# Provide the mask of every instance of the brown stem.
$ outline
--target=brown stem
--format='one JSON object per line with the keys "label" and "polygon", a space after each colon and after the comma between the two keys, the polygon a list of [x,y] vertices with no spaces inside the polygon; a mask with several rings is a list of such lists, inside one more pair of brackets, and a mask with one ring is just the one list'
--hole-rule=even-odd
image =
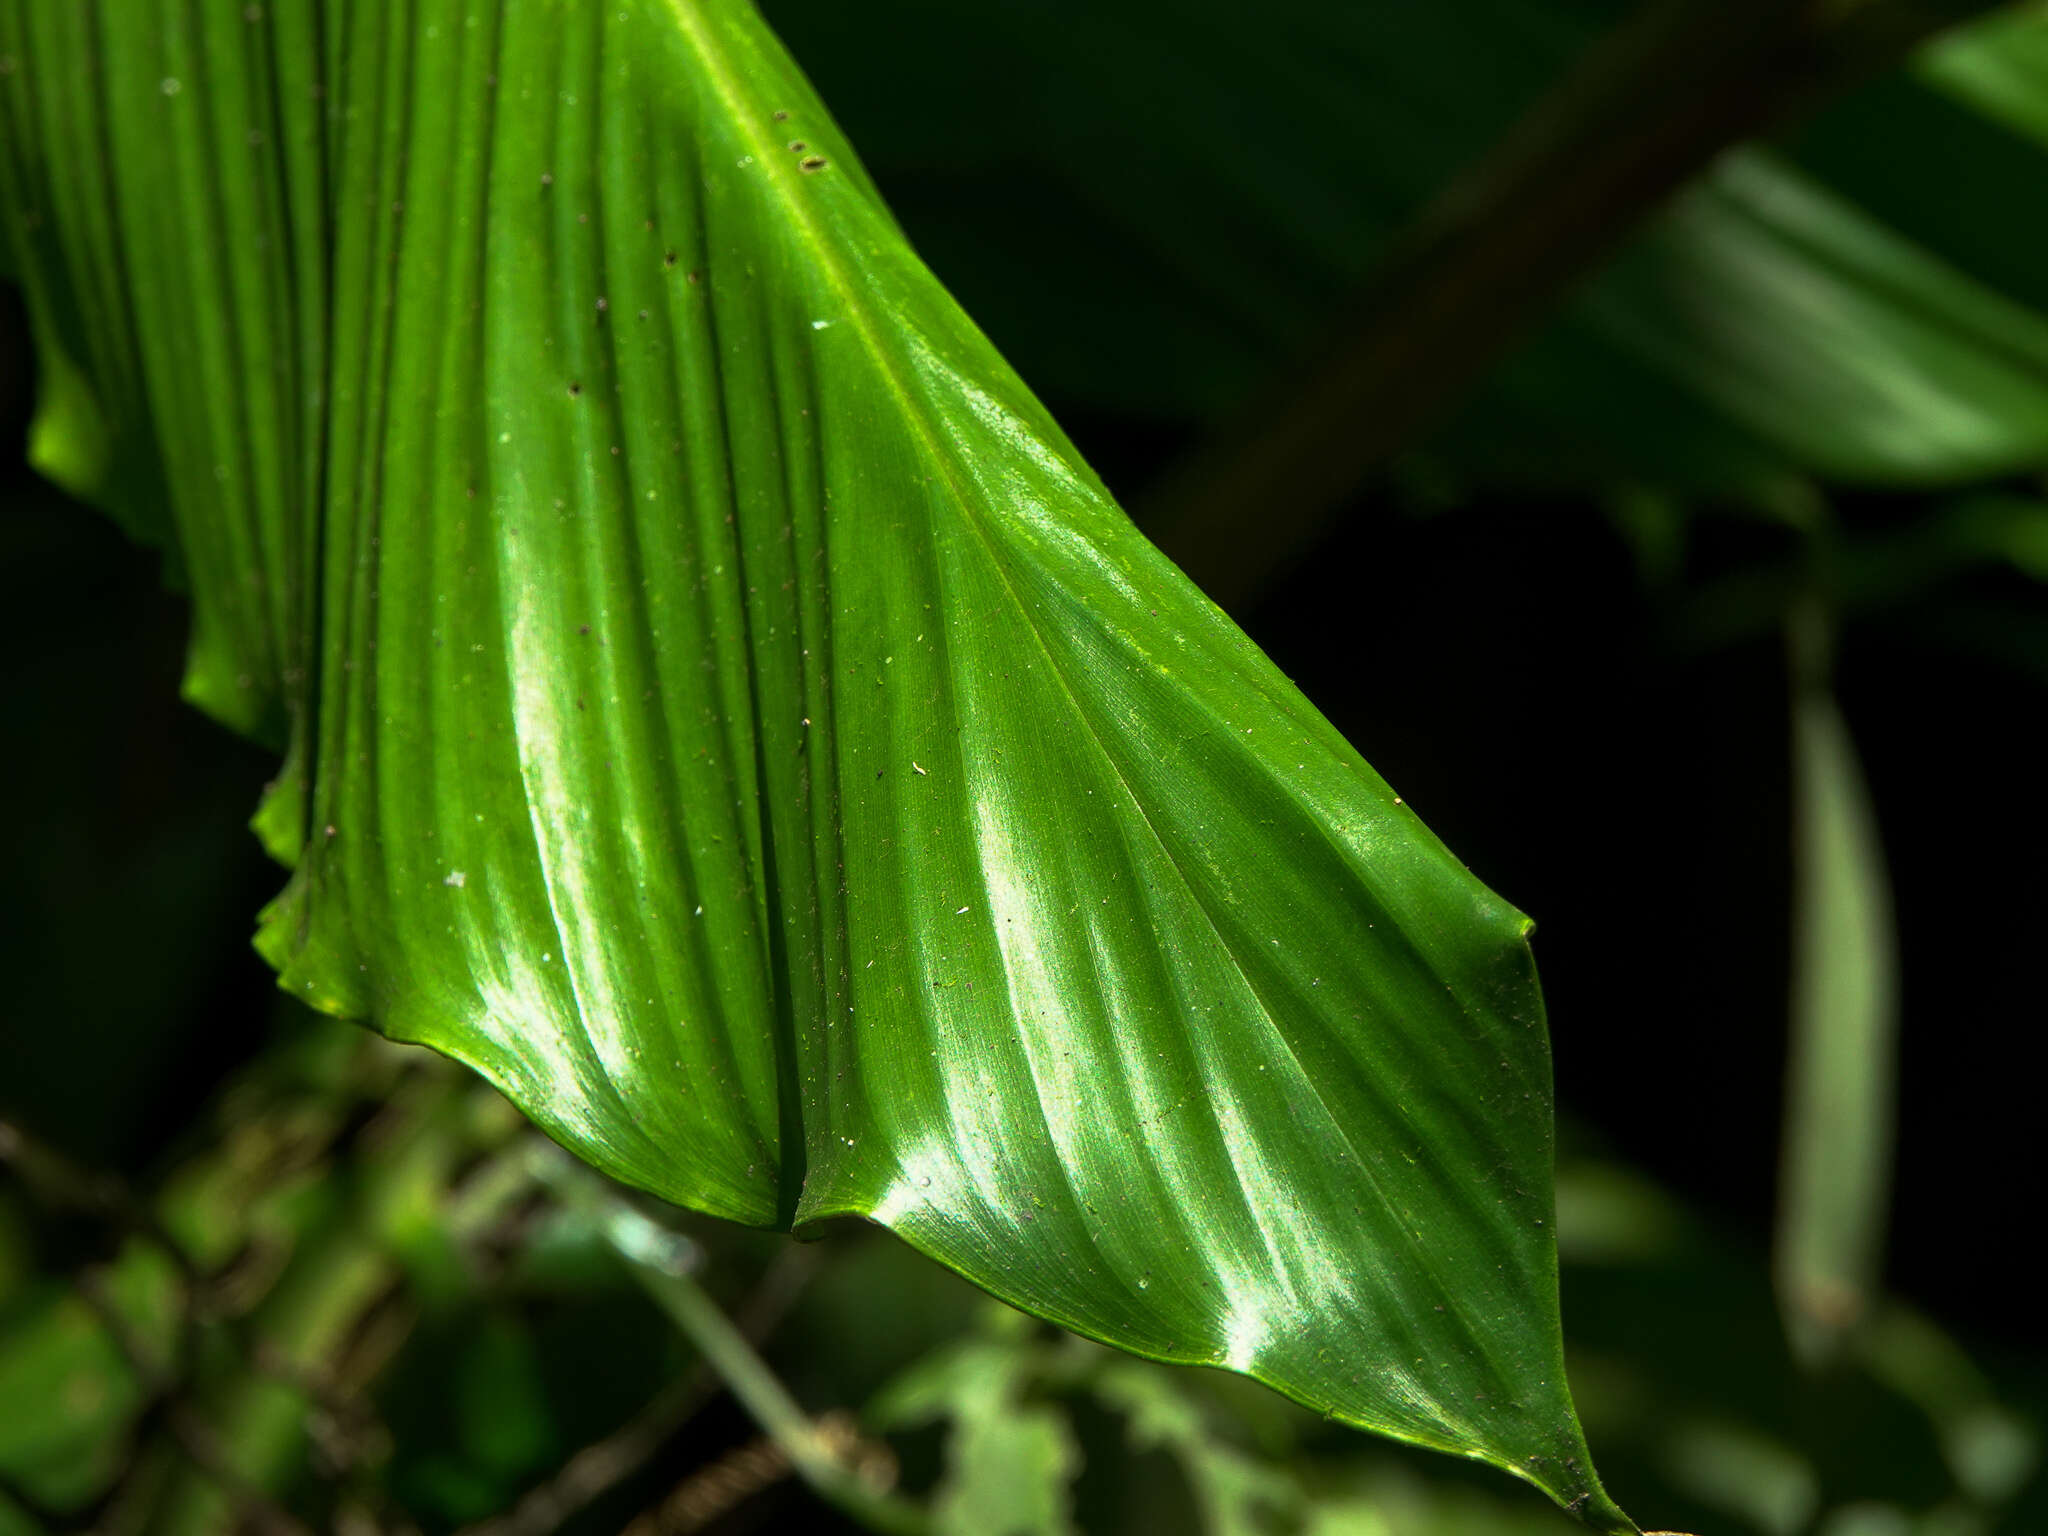
{"label": "brown stem", "polygon": [[1934,31],[1993,7],[1993,0],[1654,0],[1603,39],[1480,161],[1454,181],[1392,245],[1378,276],[1334,326],[1335,342],[1166,477],[1140,511],[1147,532],[1219,603],[1230,608],[1257,594],[1305,549],[1370,473],[1442,416],[1522,332],[1678,187],[1730,145],[1770,128],[1895,62]]}

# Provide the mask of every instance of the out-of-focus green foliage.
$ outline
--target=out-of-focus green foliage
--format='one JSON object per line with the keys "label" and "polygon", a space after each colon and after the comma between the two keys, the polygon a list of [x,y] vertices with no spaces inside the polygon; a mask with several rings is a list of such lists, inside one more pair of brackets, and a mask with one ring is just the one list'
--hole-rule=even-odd
{"label": "out-of-focus green foliage", "polygon": [[[633,1453],[582,1502],[563,1497],[559,1526],[493,1523],[535,1486],[582,1487],[558,1469],[586,1441],[681,1457],[731,1431],[693,1423],[661,1384],[690,1358],[636,1295],[607,1239],[533,1177],[534,1148],[501,1101],[442,1062],[306,1018],[222,1103],[230,1111],[150,1203],[165,1215],[71,1285],[45,1281],[14,1297],[0,1320],[0,1477],[60,1520],[99,1508],[118,1525],[151,1505],[160,1529],[218,1530],[228,1509],[294,1508],[313,1520],[419,1521],[429,1530],[618,1529],[619,1493],[661,1491]],[[1190,1373],[1127,1358],[982,1300],[898,1243],[842,1230],[812,1255],[785,1349],[774,1349],[815,1406],[859,1409],[862,1444],[899,1446],[902,1485],[928,1502],[934,1532],[1202,1531],[1207,1536],[1529,1536],[1569,1525],[1488,1482],[1437,1478],[1391,1452],[1362,1453],[1342,1428],[1214,1372]],[[1912,1533],[1989,1533],[2039,1469],[2039,1439],[1947,1335],[1905,1307],[1886,1301],[1837,1376],[1807,1387],[1777,1328],[1767,1266],[1611,1162],[1573,1156],[1560,1171],[1559,1235],[1586,1413],[1632,1499],[1701,1531],[1784,1536],[1883,1518]],[[715,1291],[753,1283],[773,1251],[748,1234],[698,1223],[673,1238]],[[841,1363],[808,1336],[840,1337],[851,1323],[889,1342]],[[377,1118],[350,1133],[346,1107],[375,1104]],[[645,1445],[618,1433],[655,1412]],[[193,1465],[193,1448],[212,1446],[218,1465]]]}
{"label": "out-of-focus green foliage", "polygon": [[[937,0],[884,0],[857,13],[811,0],[770,0],[767,8],[856,133],[938,268],[1042,390],[1120,410],[1204,420],[1230,410],[1313,341],[1402,227],[1630,7],[1601,0],[1470,0],[1342,6],[1291,0],[1263,8],[1255,30],[1229,5],[1061,1],[964,7]],[[1737,148],[1688,188],[1487,383],[1460,421],[1426,451],[1438,475],[1553,488],[1632,482],[1774,503],[1801,474],[1860,484],[1941,485],[2037,466],[2048,454],[2048,286],[2029,257],[2048,222],[2021,190],[2048,173],[2038,102],[2048,99],[2048,18],[2026,6],[1927,50],[1916,64],[1797,128],[1784,146]],[[891,104],[931,81],[937,117],[973,115],[978,132],[936,135]],[[1048,326],[1048,313],[1086,316],[1085,323]]]}
{"label": "out-of-focus green foliage", "polygon": [[869,1421],[882,1430],[899,1430],[949,1420],[947,1470],[933,1498],[933,1527],[947,1536],[1060,1536],[1072,1530],[1069,1485],[1082,1462],[1066,1418],[1054,1408],[1027,1400],[1033,1354],[1042,1349],[1016,1314],[999,1312],[993,1337],[961,1340],[921,1360],[880,1394],[868,1408]]}
{"label": "out-of-focus green foliage", "polygon": [[116,1339],[123,1339],[149,1363],[167,1361],[176,1339],[175,1273],[166,1256],[132,1242],[95,1282],[92,1302],[53,1281],[12,1302],[6,1336],[0,1340],[0,1401],[10,1406],[0,1423],[0,1469],[41,1504],[63,1508],[83,1504],[105,1492],[122,1470],[124,1447],[143,1405],[143,1382]]}

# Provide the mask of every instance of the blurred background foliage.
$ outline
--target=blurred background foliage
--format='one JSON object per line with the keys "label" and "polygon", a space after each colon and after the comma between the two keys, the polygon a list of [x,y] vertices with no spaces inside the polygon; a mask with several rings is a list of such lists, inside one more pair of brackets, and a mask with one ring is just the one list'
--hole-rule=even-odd
{"label": "blurred background foliage", "polygon": [[[2016,1536],[2048,1529],[2048,1317],[2018,1239],[2039,1203],[2041,756],[2027,744],[2048,680],[2048,9],[1946,1],[1270,0],[1256,14],[1207,0],[771,0],[765,9],[843,120],[913,241],[1135,511],[1488,882],[1538,918],[1563,1117],[1558,1223],[1573,1380],[1611,1491],[1648,1524],[1735,1536]],[[717,1302],[864,1497],[947,1536],[1203,1531],[1213,1536],[1506,1536],[1570,1528],[1536,1496],[1473,1468],[1363,1439],[1241,1380],[1125,1359],[1010,1313],[879,1233],[849,1228],[805,1246],[633,1205],[561,1166],[491,1091],[443,1061],[296,1010],[243,942],[277,877],[242,826],[270,764],[176,702],[183,618],[151,555],[29,474],[9,448],[0,610],[13,748],[0,756],[11,842],[0,943],[10,1000],[0,1071],[0,1536],[39,1531],[656,1532],[856,1529],[813,1492],[700,1356],[717,1338],[671,1325],[676,1285]],[[13,301],[0,317],[0,414],[18,446],[36,383]]]}

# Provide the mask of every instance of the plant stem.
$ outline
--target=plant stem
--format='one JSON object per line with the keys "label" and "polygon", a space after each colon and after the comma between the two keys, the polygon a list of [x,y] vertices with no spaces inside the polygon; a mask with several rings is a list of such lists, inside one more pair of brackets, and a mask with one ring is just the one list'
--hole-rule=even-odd
{"label": "plant stem", "polygon": [[606,1240],[797,1472],[818,1495],[870,1529],[892,1536],[929,1536],[928,1515],[914,1503],[870,1486],[839,1455],[734,1323],[691,1276],[698,1252],[694,1244],[654,1222],[547,1149],[547,1178],[558,1192],[593,1218]]}

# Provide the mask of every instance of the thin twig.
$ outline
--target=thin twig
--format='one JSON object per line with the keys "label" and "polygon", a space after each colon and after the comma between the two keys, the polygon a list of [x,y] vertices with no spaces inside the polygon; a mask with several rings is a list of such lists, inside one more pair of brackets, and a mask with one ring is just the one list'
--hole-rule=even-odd
{"label": "thin twig", "polygon": [[622,1536],[690,1536],[785,1479],[793,1469],[779,1444],[764,1435],[693,1472],[655,1507],[643,1513],[624,1529]]}
{"label": "thin twig", "polygon": [[700,1251],[685,1237],[657,1224],[551,1147],[536,1149],[537,1170],[569,1204],[587,1214],[644,1288],[698,1350],[699,1354],[818,1495],[884,1536],[926,1536],[930,1523],[922,1507],[870,1484],[834,1436],[807,1415],[734,1324],[693,1278]]}
{"label": "thin twig", "polygon": [[[628,1526],[621,1536],[692,1536],[787,1477],[793,1469],[780,1444],[764,1436],[691,1473],[656,1507],[645,1512]],[[819,1417],[816,1427],[838,1455],[871,1484],[893,1479],[897,1470],[893,1453],[885,1446],[862,1436],[857,1418],[846,1410],[833,1410]]]}
{"label": "thin twig", "polygon": [[686,1271],[635,1259],[635,1271],[642,1284],[724,1380],[726,1385],[815,1492],[872,1530],[892,1536],[924,1536],[930,1529],[927,1515],[918,1505],[873,1486],[849,1453],[842,1436],[809,1417],[712,1300]]}
{"label": "thin twig", "polygon": [[[685,1376],[667,1386],[618,1431],[575,1452],[553,1478],[525,1494],[511,1511],[465,1528],[458,1536],[548,1536],[573,1516],[640,1470],[719,1389],[720,1377],[701,1360]],[[737,1323],[742,1334],[756,1345],[779,1324],[818,1267],[818,1249],[811,1245],[791,1245],[775,1257]]]}

